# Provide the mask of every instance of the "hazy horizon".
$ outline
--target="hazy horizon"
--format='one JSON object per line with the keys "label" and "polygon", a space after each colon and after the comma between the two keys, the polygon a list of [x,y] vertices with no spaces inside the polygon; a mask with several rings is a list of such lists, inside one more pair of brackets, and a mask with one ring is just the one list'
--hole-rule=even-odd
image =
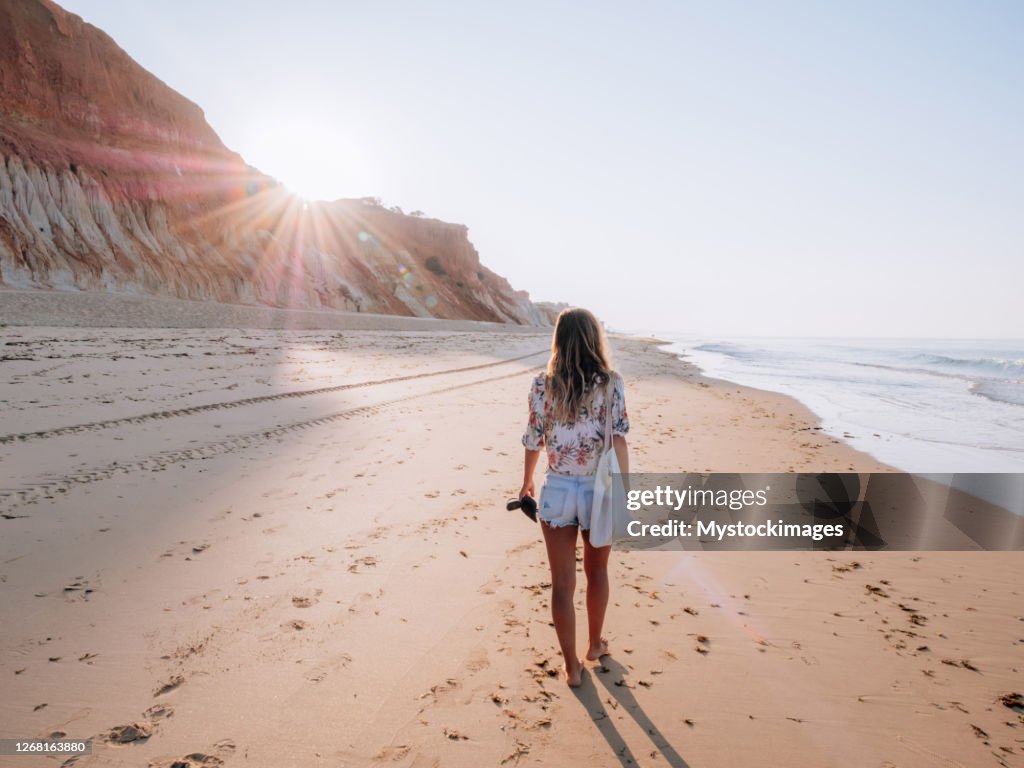
{"label": "hazy horizon", "polygon": [[839,6],[812,2],[691,4],[646,2],[627,11],[609,4],[522,4],[507,9],[452,2],[439,5],[252,2],[132,4],[119,0],[68,0],[62,5],[105,31],[141,65],[198,104],[226,145],[297,193],[313,199],[373,196],[405,210],[466,224],[484,263],[534,298],[589,306],[612,327],[720,336],[1015,338],[1024,336],[1018,293],[1024,277],[1024,144],[1021,140],[1024,6],[1008,2]]}

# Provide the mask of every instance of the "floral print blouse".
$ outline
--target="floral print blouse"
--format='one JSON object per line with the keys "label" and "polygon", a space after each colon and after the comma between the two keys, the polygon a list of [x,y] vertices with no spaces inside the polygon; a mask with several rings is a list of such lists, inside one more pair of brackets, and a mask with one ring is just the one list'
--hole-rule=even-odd
{"label": "floral print blouse", "polygon": [[[551,402],[545,402],[545,375],[541,374],[533,380],[529,394],[529,421],[521,442],[528,450],[540,450],[546,448],[549,472],[570,475],[590,475],[595,473],[603,447],[606,418],[606,385],[595,385],[589,407],[585,403],[576,421],[571,424],[554,419]],[[612,435],[625,435],[630,428],[625,403],[623,377],[613,371],[612,410]]]}

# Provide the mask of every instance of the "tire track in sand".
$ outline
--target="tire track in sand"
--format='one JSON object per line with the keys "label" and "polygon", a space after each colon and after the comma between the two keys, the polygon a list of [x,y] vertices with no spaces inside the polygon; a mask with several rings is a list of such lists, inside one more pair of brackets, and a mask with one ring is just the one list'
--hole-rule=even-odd
{"label": "tire track in sand", "polygon": [[127,424],[140,424],[152,421],[192,415],[209,411],[235,408],[275,401],[343,391],[353,389],[384,385],[445,375],[469,372],[512,363],[549,352],[542,350],[519,356],[477,365],[368,381],[345,384],[306,390],[299,390],[236,400],[147,413],[31,432],[0,435],[0,445],[99,430]]}
{"label": "tire track in sand", "polygon": [[[535,373],[532,368],[508,374],[407,395],[373,404],[349,409],[304,420],[234,436],[192,447],[165,451],[131,462],[117,462],[13,489],[0,489],[0,518],[15,519],[26,516],[10,514],[17,508],[53,497],[57,493],[66,493],[76,486],[111,478],[116,475],[140,471],[159,471],[173,464],[216,456],[248,448],[280,436],[350,418],[376,414],[391,406],[418,399]],[[473,370],[500,364],[490,363],[468,369]],[[421,375],[388,380],[393,381],[425,377]]]}

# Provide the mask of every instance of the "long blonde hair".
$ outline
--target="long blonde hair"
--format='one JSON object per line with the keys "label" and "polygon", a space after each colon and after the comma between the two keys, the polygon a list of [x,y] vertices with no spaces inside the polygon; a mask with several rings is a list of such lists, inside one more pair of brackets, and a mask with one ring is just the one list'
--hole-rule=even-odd
{"label": "long blonde hair", "polygon": [[591,386],[597,384],[602,385],[608,382],[612,371],[603,328],[594,315],[586,309],[570,308],[562,311],[556,321],[552,341],[552,352],[547,369],[546,384],[555,417],[564,423],[577,420],[585,400],[592,391]]}

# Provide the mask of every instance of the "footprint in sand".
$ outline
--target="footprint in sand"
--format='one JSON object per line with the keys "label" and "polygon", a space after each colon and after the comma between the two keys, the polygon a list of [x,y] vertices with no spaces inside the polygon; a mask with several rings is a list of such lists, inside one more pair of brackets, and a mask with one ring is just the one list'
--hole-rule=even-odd
{"label": "footprint in sand", "polygon": [[117,744],[142,743],[149,739],[153,733],[152,725],[148,723],[138,722],[129,724],[116,726],[100,736],[100,739],[108,743]]}
{"label": "footprint in sand", "polygon": [[142,714],[149,722],[156,722],[171,717],[175,711],[170,705],[157,704],[146,709]]}
{"label": "footprint in sand", "polygon": [[215,744],[211,754],[200,752],[191,753],[170,763],[153,761],[149,763],[149,768],[215,768],[224,764],[224,760],[232,754],[236,748],[234,743],[229,740],[223,740]]}
{"label": "footprint in sand", "polygon": [[491,666],[485,649],[476,649],[471,655],[464,667],[472,674],[479,672]]}
{"label": "footprint in sand", "polygon": [[182,685],[186,681],[183,675],[174,675],[167,682],[159,684],[153,695],[156,697],[169,693]]}
{"label": "footprint in sand", "polygon": [[372,556],[367,556],[357,560],[348,567],[348,571],[354,573],[360,572],[360,566],[367,568],[376,566],[378,564],[378,560]]}
{"label": "footprint in sand", "polygon": [[376,761],[400,761],[410,754],[412,748],[406,745],[395,745],[397,746],[387,747],[375,755],[373,759]]}

